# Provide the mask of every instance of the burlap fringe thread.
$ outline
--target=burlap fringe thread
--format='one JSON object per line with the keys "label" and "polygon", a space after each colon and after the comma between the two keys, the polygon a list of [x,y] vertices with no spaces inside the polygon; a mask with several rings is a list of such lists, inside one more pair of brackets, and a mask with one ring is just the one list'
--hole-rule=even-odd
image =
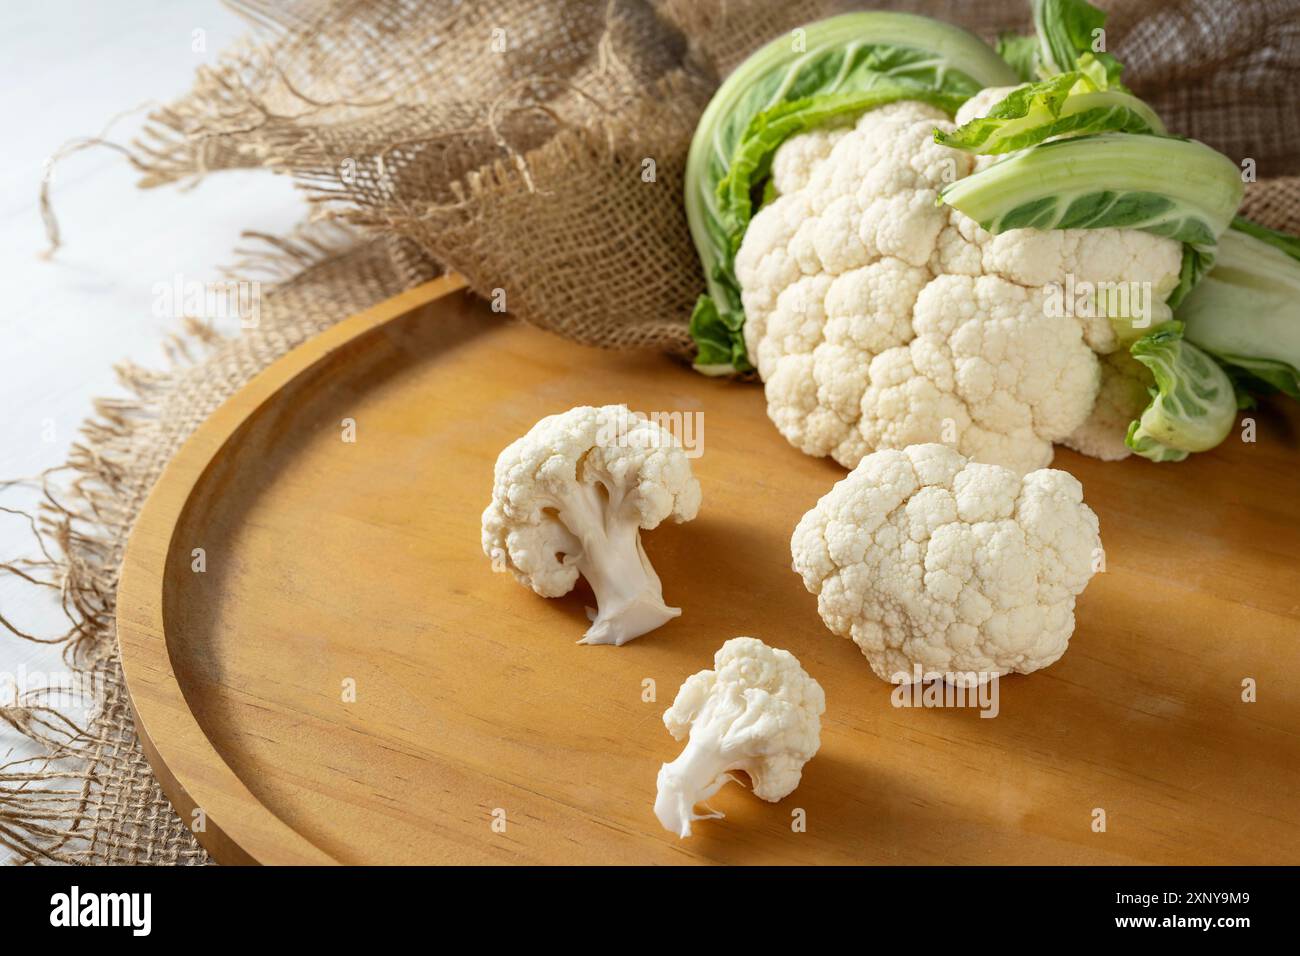
{"label": "burlap fringe thread", "polygon": [[[96,401],[96,416],[83,425],[82,440],[75,444],[65,467],[39,477],[43,497],[37,517],[28,515],[42,558],[6,564],[2,569],[40,588],[55,591],[70,627],[63,635],[45,639],[25,632],[1,616],[0,623],[21,638],[46,643],[64,643],[64,659],[71,671],[89,679],[89,688],[97,707],[83,727],[44,702],[45,691],[34,691],[14,702],[0,705],[0,719],[44,750],[39,755],[0,764],[0,843],[12,850],[21,862],[99,862],[98,848],[92,845],[97,826],[86,816],[104,785],[103,777],[123,743],[122,734],[132,727],[112,640],[118,558],[140,502],[124,497],[126,477],[137,467],[133,457],[142,430],[154,419],[153,406],[173,383],[172,375],[125,364],[117,369],[119,380],[131,397]],[[170,343],[177,362],[196,362],[210,345],[210,331],[196,323]],[[65,491],[54,492],[50,479],[67,472],[71,475]],[[201,856],[195,847],[189,856]]]}

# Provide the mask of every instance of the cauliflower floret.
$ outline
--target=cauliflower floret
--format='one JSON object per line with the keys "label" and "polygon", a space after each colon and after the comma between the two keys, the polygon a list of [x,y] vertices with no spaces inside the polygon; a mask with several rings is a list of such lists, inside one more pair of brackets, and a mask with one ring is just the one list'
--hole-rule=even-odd
{"label": "cauliflower floret", "polygon": [[1021,477],[1005,467],[972,462],[945,445],[925,444],[870,454],[802,518],[791,539],[793,567],[817,599],[819,612],[828,629],[857,643],[877,677],[902,684],[938,672],[957,684],[977,683],[1008,672],[1028,673],[1054,663],[1065,651],[1074,628],[1073,603],[1091,578],[1100,544],[1096,515],[1083,503],[1081,483],[1067,473],[1043,468]]}
{"label": "cauliflower floret", "polygon": [[914,308],[913,337],[902,356],[885,355],[873,362],[862,398],[859,426],[867,448],[900,447],[940,437],[970,458],[1001,463],[1022,473],[1051,463],[1051,441],[1062,439],[1082,423],[1098,386],[1097,361],[1083,340],[1078,324],[1065,317],[1051,318],[1043,310],[1041,293],[989,274],[978,278],[946,275],[935,278],[920,292]]}
{"label": "cauliflower floret", "polygon": [[[954,128],[940,111],[918,102],[899,102],[865,113],[851,130],[816,131],[789,139],[773,159],[775,199],[755,214],[734,261],[746,316],[746,345],[764,383],[769,415],[786,439],[808,455],[830,456],[850,469],[872,450],[940,440],[976,460],[1026,471],[1051,463],[1053,443],[1064,441],[1087,421],[1102,383],[1098,356],[1121,348],[1113,318],[1121,314],[1118,298],[1100,291],[1092,315],[1048,294],[1054,289],[1143,287],[1143,302],[1128,304],[1138,327],[1153,327],[1170,316],[1164,300],[1178,282],[1182,246],[1172,240],[1133,230],[1014,230],[994,237],[960,212],[936,202],[940,189],[977,168],[971,156],[933,143],[934,127]],[[978,115],[1007,91],[985,90],[962,108],[957,121]]]}
{"label": "cauliflower floret", "polygon": [[993,236],[976,226],[983,253],[983,271],[996,274],[1023,285],[1042,288],[1055,284],[1063,310],[1082,326],[1086,342],[1096,353],[1109,354],[1121,346],[1115,325],[1129,323],[1133,331],[1126,334],[1126,342],[1173,318],[1166,299],[1178,284],[1183,249],[1178,242],[1136,230],[1112,229],[1082,230],[1015,230]]}
{"label": "cauliflower floret", "polygon": [[696,517],[702,492],[679,441],[668,430],[619,404],[600,407],[583,406],[541,419],[528,433],[503,450],[496,463],[492,501],[482,515],[482,545],[496,571],[507,571],[544,598],[568,594],[581,574],[592,588],[599,608],[580,643],[621,645],[681,614],[663,602],[661,582],[641,545],[640,530],[652,530],[667,518],[680,523]]}
{"label": "cauliflower floret", "polygon": [[1132,453],[1124,442],[1129,424],[1140,417],[1151,400],[1149,392],[1152,382],[1151,372],[1126,351],[1118,351],[1105,356],[1101,364],[1101,384],[1095,404],[1088,419],[1061,443],[1085,455],[1107,461],[1123,459]]}
{"label": "cauliflower floret", "polygon": [[822,687],[805,672],[794,655],[785,650],[772,648],[755,638],[742,636],[726,641],[714,656],[714,669],[701,671],[684,681],[672,706],[663,714],[664,724],[676,740],[689,739],[679,758],[660,767],[654,811],[664,827],[684,838],[691,834],[691,821],[723,817],[719,811],[698,815],[694,807],[712,796],[740,770],[749,776],[754,794],[765,801],[778,802],[798,787],[803,767],[820,746],[820,718],[826,709]]}
{"label": "cauliflower floret", "polygon": [[836,143],[848,132],[848,128],[825,128],[811,130],[806,134],[793,139],[789,150],[780,151],[773,159],[771,174],[773,188],[779,193],[790,193],[804,188],[815,166],[829,154]]}

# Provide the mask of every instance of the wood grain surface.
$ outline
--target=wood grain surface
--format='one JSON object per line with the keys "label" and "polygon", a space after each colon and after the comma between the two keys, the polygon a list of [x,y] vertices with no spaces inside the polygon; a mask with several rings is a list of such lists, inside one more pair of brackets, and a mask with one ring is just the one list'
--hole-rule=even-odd
{"label": "wood grain surface", "polygon": [[[1270,404],[1256,411],[1258,441],[1237,440],[1182,464],[1102,463],[1059,450],[1055,465],[1078,475],[1100,520],[1108,565],[1080,599],[1071,650],[1051,669],[1001,681],[998,717],[983,720],[974,709],[899,708],[852,643],[828,634],[790,563],[789,536],[799,517],[845,472],[790,448],[766,418],[761,388],[706,379],[659,356],[591,351],[496,317],[443,279],[339,325],[274,365],[207,421],[168,469],[140,519],[126,559],[117,608],[125,668],[147,749],[168,793],[187,819],[202,808],[202,841],[221,862],[468,863],[1248,863],[1300,861],[1300,509],[1296,408]],[[682,618],[622,648],[575,646],[585,627],[586,588],[548,602],[491,569],[478,541],[496,453],[546,413],[614,401],[644,412],[704,412],[703,456],[694,463],[705,497],[698,520],[646,534],[646,548]],[[684,677],[707,666],[723,640],[744,633],[793,651],[827,691],[823,744],[793,796],[768,805],[733,784],[711,802],[727,819],[699,823],[685,842],[660,828],[651,810],[658,766],[679,751],[659,719]],[[1257,701],[1242,701],[1245,679],[1255,681]],[[806,813],[806,833],[792,828],[794,810]],[[344,419],[355,421],[355,442],[344,441]]]}

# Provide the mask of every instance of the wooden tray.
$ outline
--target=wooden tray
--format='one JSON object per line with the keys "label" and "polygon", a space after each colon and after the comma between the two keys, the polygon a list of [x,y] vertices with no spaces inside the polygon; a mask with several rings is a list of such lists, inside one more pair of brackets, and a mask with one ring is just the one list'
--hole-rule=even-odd
{"label": "wooden tray", "polygon": [[[997,719],[958,709],[897,709],[854,645],[823,630],[812,598],[789,567],[788,538],[797,520],[844,472],[790,449],[766,418],[761,388],[709,380],[660,357],[588,350],[493,316],[450,278],[426,285],[340,324],[278,361],[211,416],[168,467],[130,538],[117,602],[123,662],[146,751],[168,795],[186,820],[203,808],[201,841],[220,862],[303,863],[882,863],[1297,862],[1300,858],[1300,524],[1294,406],[1258,410],[1258,443],[1236,440],[1184,464],[1100,463],[1060,450],[1055,464],[1079,476],[1100,519],[1108,566],[1081,598],[1072,649],[1050,670],[1003,680]],[[704,456],[695,462],[705,501],[698,521],[649,533],[645,544],[682,618],[624,647],[579,647],[587,594],[546,601],[488,567],[478,529],[497,452],[545,413],[620,400],[641,411],[704,411]],[[707,666],[721,642],[741,633],[793,650],[827,691],[823,746],[794,795],[772,806],[731,785],[712,802],[727,819],[700,823],[686,842],[662,830],[651,812],[657,769],[679,751],[659,719],[684,677]],[[1245,679],[1256,681],[1258,702],[1242,702]],[[806,833],[791,829],[794,809],[806,811]],[[645,679],[656,682],[657,702],[642,700]],[[343,441],[343,419],[355,421],[355,443]],[[1095,810],[1105,810],[1105,832],[1094,831]],[[191,570],[201,547],[207,570]]]}

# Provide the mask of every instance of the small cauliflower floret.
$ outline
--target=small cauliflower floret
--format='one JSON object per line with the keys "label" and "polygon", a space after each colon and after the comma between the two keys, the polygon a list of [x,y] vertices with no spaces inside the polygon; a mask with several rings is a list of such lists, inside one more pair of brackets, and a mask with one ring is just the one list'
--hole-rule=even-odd
{"label": "small cauliflower floret", "polygon": [[742,636],[726,641],[715,655],[714,668],[690,676],[682,685],[672,706],[664,713],[664,723],[676,740],[689,739],[678,759],[662,765],[658,775],[655,814],[664,827],[684,838],[690,836],[692,820],[722,818],[720,812],[697,813],[695,809],[733,779],[732,771],[742,771],[750,777],[755,795],[772,803],[781,800],[798,786],[803,767],[820,746],[820,719],[826,707],[822,687],[806,673],[791,652],[769,647],[758,639]]}
{"label": "small cauliflower floret", "polygon": [[[850,129],[814,130],[783,142],[772,157],[775,198],[754,215],[734,260],[742,297],[746,346],[765,385],[769,416],[786,439],[806,454],[831,457],[849,469],[873,450],[941,440],[977,461],[1003,465],[1022,473],[1051,463],[1053,446],[1083,427],[1094,407],[1102,379],[1099,358],[1170,317],[1165,300],[1178,283],[1183,247],[1174,240],[1128,229],[1012,230],[994,237],[956,209],[936,203],[940,189],[999,157],[970,155],[934,143],[934,130],[955,128],[945,115],[926,104],[903,101],[869,111]],[[956,122],[980,115],[1009,91],[985,90],[962,107]]]}
{"label": "small cauliflower floret", "polygon": [[1074,600],[1091,578],[1100,544],[1096,515],[1083,503],[1081,483],[1065,472],[1043,468],[1021,477],[1008,468],[969,461],[955,450],[935,443],[871,453],[802,518],[791,539],[793,567],[817,599],[820,616],[832,632],[856,642],[877,676],[895,683],[912,683],[918,667],[923,675],[940,673],[953,683],[970,684],[1009,672],[1028,673],[1054,663],[1065,651],[1074,628]]}
{"label": "small cauliflower floret", "polygon": [[667,518],[679,523],[695,518],[702,494],[686,454],[670,431],[619,404],[600,407],[581,406],[540,420],[528,433],[503,450],[496,463],[493,497],[482,518],[482,546],[497,571],[508,571],[542,597],[559,597],[571,591],[580,575],[591,585],[598,606],[589,629],[579,643],[621,645],[679,616],[681,609],[665,606],[661,583],[641,544],[640,530],[652,530]]}

